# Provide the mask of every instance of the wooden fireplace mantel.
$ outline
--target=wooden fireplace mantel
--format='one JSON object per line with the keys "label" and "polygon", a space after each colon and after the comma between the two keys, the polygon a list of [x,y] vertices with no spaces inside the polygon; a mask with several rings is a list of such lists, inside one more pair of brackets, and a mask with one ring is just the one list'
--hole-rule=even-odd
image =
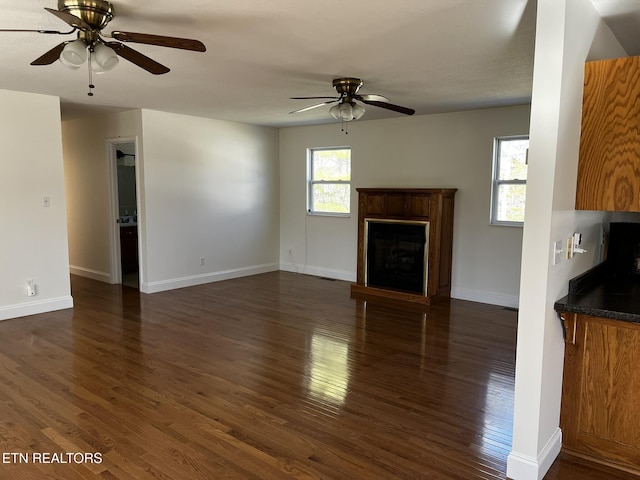
{"label": "wooden fireplace mantel", "polygon": [[[457,189],[451,188],[357,188],[358,194],[358,233],[357,282],[351,285],[351,296],[359,298],[374,298],[428,305],[435,300],[449,298],[451,289],[451,275],[453,228],[454,198]],[[365,274],[366,261],[365,254],[366,250],[365,245],[366,231],[365,219],[375,219],[429,222],[428,261],[427,286],[425,295],[384,288],[375,288],[367,285]]]}

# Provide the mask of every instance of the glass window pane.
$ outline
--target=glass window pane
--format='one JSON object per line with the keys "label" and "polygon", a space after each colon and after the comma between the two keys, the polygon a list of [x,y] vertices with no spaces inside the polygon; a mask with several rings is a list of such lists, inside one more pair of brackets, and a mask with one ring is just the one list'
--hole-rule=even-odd
{"label": "glass window pane", "polygon": [[497,211],[496,218],[497,221],[513,222],[524,222],[526,191],[526,185],[502,184],[498,186],[498,196],[496,204]]}
{"label": "glass window pane", "polygon": [[313,166],[312,170],[313,176],[312,181],[350,181],[350,149],[341,149],[337,150],[313,150]]}
{"label": "glass window pane", "polygon": [[312,187],[312,198],[313,200],[312,211],[317,212],[350,213],[350,184],[314,184]]}
{"label": "glass window pane", "polygon": [[526,154],[529,143],[529,139],[524,139],[512,140],[504,139],[500,140],[499,175],[499,180],[515,180],[513,179],[523,180],[527,180],[527,173]]}

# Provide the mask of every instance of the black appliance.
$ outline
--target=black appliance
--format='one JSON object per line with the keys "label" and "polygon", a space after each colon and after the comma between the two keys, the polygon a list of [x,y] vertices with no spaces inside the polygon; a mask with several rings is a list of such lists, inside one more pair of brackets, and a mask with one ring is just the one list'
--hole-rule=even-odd
{"label": "black appliance", "polygon": [[609,277],[622,278],[634,276],[640,276],[640,223],[622,222],[610,222],[609,241],[606,264]]}

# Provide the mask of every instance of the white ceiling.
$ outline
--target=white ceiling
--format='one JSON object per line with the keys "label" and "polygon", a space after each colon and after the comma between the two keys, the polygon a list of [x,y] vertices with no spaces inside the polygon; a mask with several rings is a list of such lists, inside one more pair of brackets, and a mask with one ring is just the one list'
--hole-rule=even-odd
{"label": "white ceiling", "polygon": [[[333,96],[332,78],[350,76],[365,80],[360,92],[386,95],[392,103],[413,108],[420,114],[524,103],[530,101],[535,27],[535,0],[403,0],[396,2],[377,0],[241,0],[213,2],[209,0],[113,0],[116,16],[103,32],[119,30],[198,39],[205,43],[208,52],[202,53],[131,43],[126,44],[172,69],[167,75],[154,76],[123,59],[114,71],[94,77],[95,96],[87,97],[88,72],[84,69],[72,71],[57,62],[49,66],[29,66],[30,62],[62,41],[75,38],[33,33],[0,32],[3,47],[0,51],[0,88],[61,96],[64,117],[78,117],[97,108],[112,109],[144,108],[261,125],[284,126],[333,122],[326,106],[291,116],[288,112],[317,102],[288,99],[292,96]],[[15,28],[68,30],[66,24],[43,9],[57,7],[57,0],[0,0],[0,28]],[[628,20],[640,11],[638,0],[593,0],[594,5],[622,30],[629,29]],[[365,119],[397,117],[402,114],[368,105]]]}

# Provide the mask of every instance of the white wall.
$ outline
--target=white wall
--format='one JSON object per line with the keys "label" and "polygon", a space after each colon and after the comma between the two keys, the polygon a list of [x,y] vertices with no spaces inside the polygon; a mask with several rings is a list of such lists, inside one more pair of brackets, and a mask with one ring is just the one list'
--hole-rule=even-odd
{"label": "white wall", "polygon": [[[280,132],[280,220],[281,226],[280,259],[282,269],[354,281],[356,273],[357,223],[357,187],[455,187],[459,189],[455,198],[452,296],[459,298],[516,307],[518,301],[522,228],[489,226],[489,218],[493,141],[494,136],[529,134],[529,106],[510,107],[372,121],[360,120],[349,125],[348,135],[342,133],[339,123],[317,126],[283,128]],[[306,211],[306,148],[350,145],[352,149],[352,214],[350,218],[307,216]]]}
{"label": "white wall", "polygon": [[[276,129],[146,110],[136,110],[127,112],[64,122],[65,167],[69,205],[69,229],[72,272],[109,282],[112,278],[109,253],[109,193],[105,140],[119,137],[138,137],[138,174],[140,181],[138,223],[141,249],[141,291],[148,293],[277,269],[279,239],[277,133]],[[204,257],[206,265],[200,266],[200,257]]]}
{"label": "white wall", "polygon": [[[597,14],[589,0],[538,0],[538,6],[530,139],[529,170],[522,261],[522,270],[517,355],[513,446],[508,461],[507,476],[515,480],[537,480],[542,478],[559,452],[561,445],[559,423],[564,347],[560,322],[552,304],[566,294],[569,280],[599,262],[599,231],[601,223],[609,221],[609,215],[603,212],[574,211],[580,129],[584,60],[608,56],[625,56],[624,51]],[[573,231],[584,233],[583,244],[589,253],[566,260],[555,266],[551,265],[553,240],[565,240]]]}
{"label": "white wall", "polygon": [[120,137],[137,137],[141,140],[142,127],[140,110],[132,110],[124,112],[91,117],[62,122],[62,135],[64,151],[64,169],[67,200],[67,208],[70,266],[71,272],[110,283],[112,282],[109,245],[110,223],[116,221],[111,216],[109,210],[109,188],[106,139]]}
{"label": "white wall", "polygon": [[[0,238],[0,320],[73,307],[69,282],[66,221],[59,99],[55,97],[16,92],[0,91],[0,143],[2,150],[0,165],[0,217],[3,223]],[[37,285],[37,296],[27,297],[25,293],[25,282],[31,278]],[[50,197],[50,207],[45,208],[42,203],[45,196]]]}
{"label": "white wall", "polygon": [[[279,221],[278,134],[276,129],[153,111],[142,110],[143,139],[143,186],[145,202],[144,218],[146,233],[147,268],[141,289],[147,293],[278,269]],[[200,265],[200,257],[205,257],[205,266]]]}

